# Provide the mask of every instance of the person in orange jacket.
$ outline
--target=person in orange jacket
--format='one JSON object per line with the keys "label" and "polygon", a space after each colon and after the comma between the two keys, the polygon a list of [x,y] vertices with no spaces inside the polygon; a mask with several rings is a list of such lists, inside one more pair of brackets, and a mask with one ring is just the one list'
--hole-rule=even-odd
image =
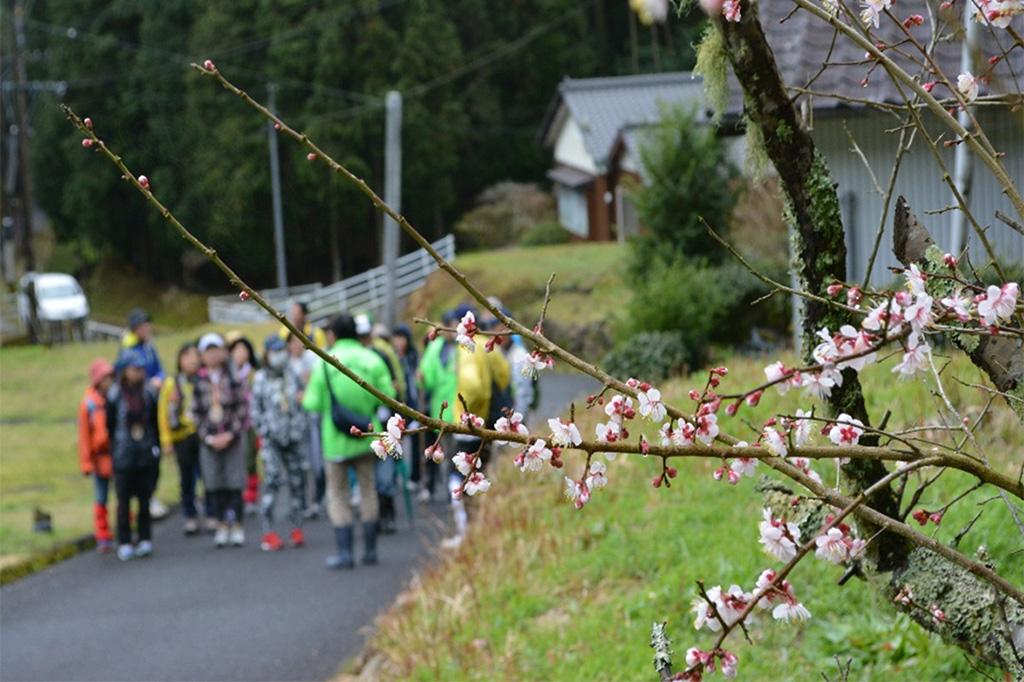
{"label": "person in orange jacket", "polygon": [[82,474],[93,477],[95,494],[94,511],[94,526],[98,552],[109,553],[113,548],[112,536],[108,521],[107,503],[112,472],[112,461],[109,436],[106,420],[106,396],[113,382],[114,370],[110,362],[98,357],[90,364],[89,371],[90,385],[86,390],[79,407],[79,463]]}

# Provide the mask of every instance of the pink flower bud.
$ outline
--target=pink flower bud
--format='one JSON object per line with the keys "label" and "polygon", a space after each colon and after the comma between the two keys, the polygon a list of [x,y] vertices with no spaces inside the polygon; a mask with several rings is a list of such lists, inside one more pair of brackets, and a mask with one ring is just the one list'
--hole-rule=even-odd
{"label": "pink flower bud", "polygon": [[763,394],[763,391],[758,390],[750,394],[746,397],[746,401],[748,405],[753,406],[757,406]]}
{"label": "pink flower bud", "polygon": [[673,479],[677,477],[679,471],[674,467],[669,466],[666,470],[668,477]]}
{"label": "pink flower bud", "polygon": [[81,143],[83,148],[87,149],[92,147],[94,143],[94,141],[90,138],[84,138]]}
{"label": "pink flower bud", "polygon": [[213,61],[207,58],[203,63],[203,67],[206,71],[211,72],[215,71],[216,67]]}
{"label": "pink flower bud", "polygon": [[937,511],[932,513],[928,517],[930,521],[937,525],[940,525],[943,517],[942,513]]}
{"label": "pink flower bud", "polygon": [[993,65],[997,64],[1002,59],[1002,55],[994,55],[990,57],[989,56],[988,60],[988,64]]}
{"label": "pink flower bud", "polygon": [[926,92],[931,93],[936,84],[936,82],[932,81],[933,82],[929,82],[922,84],[922,87]]}
{"label": "pink flower bud", "polygon": [[945,253],[943,258],[945,265],[951,269],[956,269],[958,262],[955,256],[949,253]]}
{"label": "pink flower bud", "polygon": [[695,401],[699,401],[702,395],[695,389],[691,389],[688,394],[690,399]]}
{"label": "pink flower bud", "polygon": [[317,157],[316,153],[311,152],[309,154],[308,152],[307,157],[306,157],[308,161],[315,161]]}
{"label": "pink flower bud", "polygon": [[354,425],[350,427],[350,435],[357,437],[363,436],[363,431],[358,428],[358,427]]}
{"label": "pink flower bud", "polygon": [[741,403],[738,402],[727,405],[726,410],[726,415],[730,417],[735,416],[738,410],[740,404]]}
{"label": "pink flower bud", "polygon": [[645,437],[641,436],[640,441],[640,448],[641,452],[645,455],[649,454],[649,443]]}
{"label": "pink flower bud", "polygon": [[148,190],[150,187],[150,183],[148,178],[144,175],[139,175],[137,181],[143,188]]}
{"label": "pink flower bud", "polygon": [[847,305],[854,307],[860,304],[863,298],[863,293],[859,287],[851,287],[847,293]]}
{"label": "pink flower bud", "polygon": [[918,14],[914,14],[906,18],[903,22],[903,26],[907,28],[914,26],[920,26],[924,23],[924,19],[922,15]]}
{"label": "pink flower bud", "polygon": [[651,385],[647,382],[641,382],[638,387],[640,391],[647,392],[651,387]]}
{"label": "pink flower bud", "polygon": [[923,509],[919,509],[913,512],[912,516],[919,524],[923,526],[927,524],[929,516],[927,512]]}
{"label": "pink flower bud", "polygon": [[651,480],[651,485],[655,488],[660,488],[662,483],[662,476],[660,475],[655,477]]}
{"label": "pink flower bud", "polygon": [[83,123],[87,129],[92,130],[93,128],[93,122],[91,118],[87,117],[83,119]]}
{"label": "pink flower bud", "polygon": [[713,476],[714,480],[719,481],[725,476],[725,467],[720,467],[713,472]]}
{"label": "pink flower bud", "polygon": [[842,283],[835,282],[837,283],[830,284],[826,290],[829,297],[835,296],[843,290],[844,286]]}
{"label": "pink flower bud", "polygon": [[712,375],[709,380],[709,382],[710,386],[715,387],[719,386],[720,382],[720,379],[716,376]]}
{"label": "pink flower bud", "polygon": [[275,122],[273,126],[275,130],[280,131],[281,129],[282,128],[280,123],[279,122]]}
{"label": "pink flower bud", "polygon": [[246,301],[250,300],[250,296],[249,292],[243,290],[239,293],[239,297],[242,302],[246,302]]}
{"label": "pink flower bud", "polygon": [[724,366],[720,366],[712,369],[711,372],[718,375],[723,377],[728,374],[728,368]]}

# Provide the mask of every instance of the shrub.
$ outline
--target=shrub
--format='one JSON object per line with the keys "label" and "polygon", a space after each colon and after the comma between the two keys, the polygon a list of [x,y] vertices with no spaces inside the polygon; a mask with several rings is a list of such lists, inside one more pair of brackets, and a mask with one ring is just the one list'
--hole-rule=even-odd
{"label": "shrub", "polygon": [[712,266],[698,262],[682,261],[669,265],[654,263],[634,286],[633,294],[626,306],[626,315],[616,337],[625,342],[645,332],[674,332],[680,334],[686,351],[686,360],[691,368],[698,366],[706,359],[709,345],[713,343],[738,344],[746,341],[754,327],[766,327],[779,332],[785,331],[789,323],[789,301],[787,296],[777,295],[751,309],[751,304],[769,293],[768,287],[738,265]]}
{"label": "shrub", "polygon": [[557,221],[545,221],[531,226],[525,230],[519,244],[525,246],[537,246],[567,243],[570,239],[570,235]]}
{"label": "shrub", "polygon": [[645,332],[635,335],[617,346],[605,356],[602,364],[606,371],[619,378],[636,377],[648,381],[660,381],[672,376],[683,374],[687,370],[690,353],[682,332]]}
{"label": "shrub", "polygon": [[692,112],[680,108],[664,110],[662,120],[646,138],[639,151],[644,171],[644,186],[633,193],[643,232],[633,239],[633,271],[638,274],[652,262],[670,263],[683,258],[699,258],[714,262],[721,261],[724,252],[708,235],[702,220],[706,220],[715,230],[725,231],[737,196],[737,171],[728,159],[724,143],[709,126],[698,125]]}
{"label": "shrub", "polygon": [[557,221],[553,197],[534,184],[506,181],[494,185],[483,192],[477,199],[477,206],[465,214],[453,228],[460,248],[465,250],[497,248],[519,243],[528,230],[540,224]]}

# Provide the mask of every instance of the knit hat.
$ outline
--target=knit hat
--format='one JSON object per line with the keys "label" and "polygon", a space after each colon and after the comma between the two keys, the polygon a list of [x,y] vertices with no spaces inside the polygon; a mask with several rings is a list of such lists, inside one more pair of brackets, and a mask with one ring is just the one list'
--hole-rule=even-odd
{"label": "knit hat", "polygon": [[102,358],[96,358],[91,363],[89,367],[89,376],[91,385],[96,386],[105,378],[114,374],[114,368],[108,361]]}
{"label": "knit hat", "polygon": [[284,350],[287,346],[285,340],[277,334],[269,334],[265,340],[265,351],[268,352]]}
{"label": "knit hat", "polygon": [[128,316],[128,328],[133,331],[143,324],[151,321],[149,314],[144,310],[140,308],[136,308],[131,311]]}
{"label": "knit hat", "polygon": [[133,347],[124,349],[121,354],[118,363],[121,368],[132,367],[141,368],[145,368],[148,360],[142,350]]}

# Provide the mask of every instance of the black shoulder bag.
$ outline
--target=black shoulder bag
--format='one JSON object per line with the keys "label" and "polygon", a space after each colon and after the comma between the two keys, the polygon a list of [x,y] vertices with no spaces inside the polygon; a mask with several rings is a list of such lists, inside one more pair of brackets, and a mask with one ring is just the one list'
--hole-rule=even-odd
{"label": "black shoulder bag", "polygon": [[334,426],[341,433],[349,435],[353,427],[361,431],[365,430],[372,422],[372,416],[362,415],[346,407],[338,400],[333,391],[330,384],[327,365],[326,362],[323,366],[325,384],[330,397],[331,419]]}

